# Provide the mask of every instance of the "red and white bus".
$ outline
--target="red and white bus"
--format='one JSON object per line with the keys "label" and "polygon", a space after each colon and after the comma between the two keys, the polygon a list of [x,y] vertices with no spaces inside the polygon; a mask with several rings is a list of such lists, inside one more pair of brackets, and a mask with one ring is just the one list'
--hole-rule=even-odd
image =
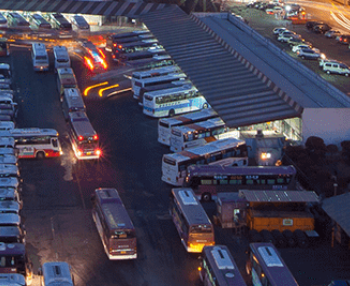
{"label": "red and white bus", "polygon": [[102,153],[101,149],[99,147],[99,136],[93,128],[85,112],[81,111],[74,112],[69,112],[69,121],[70,125],[69,136],[72,146],[76,158],[80,160],[99,159]]}
{"label": "red and white bus", "polygon": [[[54,157],[58,157],[62,154],[62,150],[58,138],[59,134],[56,130],[52,129],[26,128],[17,128],[8,132],[8,136],[12,136],[15,140],[15,147],[18,151],[18,158],[36,158],[40,159]],[[5,131],[0,133],[4,136]]]}

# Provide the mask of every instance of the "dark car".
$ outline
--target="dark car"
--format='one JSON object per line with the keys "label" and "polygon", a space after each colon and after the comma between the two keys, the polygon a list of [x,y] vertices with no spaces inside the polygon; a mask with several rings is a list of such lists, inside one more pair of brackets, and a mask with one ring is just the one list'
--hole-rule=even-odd
{"label": "dark car", "polygon": [[323,34],[328,31],[332,29],[331,28],[330,26],[326,24],[321,24],[323,25],[317,25],[313,27],[313,31],[316,33],[320,33]]}
{"label": "dark car", "polygon": [[345,34],[338,36],[336,39],[338,43],[345,44],[349,44],[350,42],[350,36],[349,34],[343,35]]}
{"label": "dark car", "polygon": [[260,4],[259,9],[265,11],[267,9],[268,3],[264,2]]}
{"label": "dark car", "polygon": [[306,24],[306,28],[310,30],[311,30],[315,27],[313,26],[322,25],[324,24],[323,22],[313,21],[308,21]]}
{"label": "dark car", "polygon": [[257,9],[259,9],[260,5],[260,4],[264,3],[262,1],[258,1],[256,2],[255,2],[253,7]]}

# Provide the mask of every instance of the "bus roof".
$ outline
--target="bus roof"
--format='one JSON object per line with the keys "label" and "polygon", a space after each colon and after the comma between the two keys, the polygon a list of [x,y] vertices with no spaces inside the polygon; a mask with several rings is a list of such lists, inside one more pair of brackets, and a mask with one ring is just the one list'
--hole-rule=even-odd
{"label": "bus roof", "polygon": [[[120,44],[121,48],[124,48],[138,46],[153,46],[153,45],[158,43],[159,42],[155,39],[147,39],[143,40],[139,39],[139,40],[133,42],[123,43]],[[118,43],[118,47],[119,49],[119,45]]]}
{"label": "bus roof", "polygon": [[135,30],[137,31],[128,32],[117,34],[115,34],[111,36],[113,39],[124,38],[132,37],[136,35],[152,34],[151,33],[149,30]]}
{"label": "bus roof", "polygon": [[1,154],[0,152],[0,164],[16,164],[17,162],[17,157],[15,155],[11,154]]}
{"label": "bus roof", "polygon": [[0,176],[6,174],[18,174],[19,172],[18,166],[11,164],[0,164]]}
{"label": "bus roof", "polygon": [[132,77],[141,77],[141,78],[149,75],[154,76],[160,75],[164,74],[165,75],[169,73],[179,72],[180,70],[180,68],[178,66],[174,65],[170,66],[166,66],[149,70],[141,71],[137,71],[132,74]]}
{"label": "bus roof", "polygon": [[298,284],[285,263],[277,250],[272,243],[250,243],[250,248],[251,250],[257,258],[266,276],[268,275],[270,281],[272,285],[280,285],[283,280],[283,286],[297,286]]}
{"label": "bus roof", "polygon": [[211,224],[211,222],[201,204],[196,197],[193,192],[191,188],[176,188],[172,189],[172,193],[176,198],[183,213],[190,225]]}
{"label": "bus roof", "polygon": [[271,203],[277,202],[280,203],[291,203],[295,202],[300,203],[319,203],[320,201],[318,195],[313,191],[308,191],[282,190],[277,191],[273,190],[245,190],[241,189],[243,190],[239,190],[239,196],[245,198],[248,202]]}
{"label": "bus roof", "polygon": [[21,216],[20,218],[19,214],[9,213],[2,213],[0,216],[0,226],[8,224],[15,225],[20,225],[21,221]]}
{"label": "bus roof", "polygon": [[1,273],[0,276],[0,285],[3,286],[22,286],[26,285],[26,281],[24,276],[22,274],[16,273]]}
{"label": "bus roof", "polygon": [[294,166],[246,166],[242,167],[238,166],[232,167],[233,166],[210,165],[201,165],[199,166],[189,166],[187,170],[190,175],[194,176],[210,174],[227,175],[273,175],[277,174],[284,175],[296,175],[296,170]]}
{"label": "bus roof", "polygon": [[[143,81],[145,84],[150,83],[156,82],[164,80],[169,80],[174,79],[174,80],[182,78],[186,78],[186,74],[182,73],[173,73],[175,74],[170,74],[162,76],[149,78],[139,79],[141,80],[135,80],[141,82]],[[192,85],[191,87],[187,86],[188,89],[193,87]]]}
{"label": "bus roof", "polygon": [[19,184],[19,182],[17,178],[15,177],[3,177],[1,178],[0,179],[0,187],[10,187],[17,188]]}
{"label": "bus roof", "polygon": [[80,92],[78,88],[70,88],[68,89],[64,89],[65,99],[67,103],[69,109],[73,107],[81,110],[85,110],[85,105]]}
{"label": "bus roof", "polygon": [[9,133],[11,133],[13,137],[18,138],[16,137],[29,136],[51,136],[56,137],[59,135],[57,131],[58,130],[46,128],[45,129],[33,128],[15,128]]}
{"label": "bus roof", "polygon": [[14,128],[14,122],[6,122],[0,121],[0,130],[13,130]]}
{"label": "bus roof", "polygon": [[[157,90],[145,92],[144,96],[148,95],[146,96],[153,98],[159,96],[164,96],[170,94],[182,92],[191,91],[197,92],[197,90],[194,86],[190,84],[185,84],[187,85],[183,85],[166,89]],[[181,74],[177,74],[177,75],[173,77],[171,76],[175,74],[168,74],[169,78],[170,79],[174,78],[174,81],[177,77],[181,82],[182,75],[181,77]],[[157,79],[162,77],[161,75],[160,77],[148,78],[149,79],[155,79],[155,81],[148,81],[151,82],[155,82],[159,81]]]}
{"label": "bus roof", "polygon": [[24,255],[25,253],[25,245],[22,243],[6,243],[0,242],[0,255]]}
{"label": "bus roof", "polygon": [[[10,146],[14,147],[15,141],[14,137],[9,133],[9,134],[5,136],[7,137],[1,136],[3,137],[0,137],[0,146]],[[0,136],[3,135],[2,132],[4,131],[0,131]],[[6,131],[3,132],[9,132],[10,130]]]}
{"label": "bus roof", "polygon": [[103,212],[110,231],[113,232],[119,229],[134,229],[133,224],[125,207],[116,189],[108,188],[100,188],[95,190],[96,195],[100,202],[101,208]]}
{"label": "bus roof", "polygon": [[53,51],[56,56],[56,57],[61,58],[65,58],[69,59],[69,56],[67,48],[64,46],[54,46],[53,49]]}
{"label": "bus roof", "polygon": [[69,112],[69,116],[71,124],[77,136],[82,136],[86,137],[89,136],[93,136],[97,134],[95,130],[93,128],[85,112],[81,111],[77,111],[73,112]]}
{"label": "bus roof", "polygon": [[42,272],[44,277],[44,281],[46,286],[73,286],[73,283],[69,264],[65,262],[47,262],[42,265]]}
{"label": "bus roof", "polygon": [[223,245],[217,245],[213,246],[205,246],[203,249],[203,255],[209,262],[212,266],[211,268],[214,273],[218,283],[218,285],[237,286],[245,286],[247,285],[244,280],[238,268],[236,263],[227,246]]}
{"label": "bus roof", "polygon": [[202,110],[186,114],[177,116],[170,118],[164,118],[159,120],[159,121],[167,124],[170,126],[185,123],[187,122],[190,123],[204,117],[215,116],[215,115],[218,116],[218,115],[214,109],[210,108],[206,109],[202,109]]}
{"label": "bus roof", "polygon": [[174,127],[174,132],[175,130],[182,133],[182,134],[187,133],[191,133],[197,131],[204,131],[211,128],[220,127],[225,127],[226,125],[224,121],[220,118],[212,118],[214,119],[209,119],[205,121],[200,122],[186,125],[177,127]]}
{"label": "bus roof", "polygon": [[11,198],[15,196],[15,189],[11,187],[0,187],[0,198],[8,197],[12,197]]}

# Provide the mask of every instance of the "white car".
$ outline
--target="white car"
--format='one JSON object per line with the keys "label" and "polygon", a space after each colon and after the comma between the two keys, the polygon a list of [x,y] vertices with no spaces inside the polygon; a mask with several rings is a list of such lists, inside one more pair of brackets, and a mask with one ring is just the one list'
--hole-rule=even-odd
{"label": "white car", "polygon": [[301,40],[301,36],[295,33],[296,32],[289,31],[288,32],[280,33],[277,39],[279,42],[286,43],[289,39],[294,37],[295,38],[300,38]]}
{"label": "white car", "polygon": [[345,75],[347,78],[350,74],[350,70],[348,66],[343,63],[329,62],[325,62],[323,66],[323,71],[327,73],[327,74],[336,73],[334,74]]}
{"label": "white car", "polygon": [[272,30],[274,35],[277,35],[283,31],[285,31],[288,29],[284,27],[277,27]]}
{"label": "white car", "polygon": [[320,58],[322,59],[319,59],[319,67],[322,68],[324,67],[322,66],[326,63],[342,63],[336,60],[324,58],[325,59]]}
{"label": "white car", "polygon": [[296,53],[299,49],[306,48],[312,48],[310,45],[306,44],[298,44],[300,45],[296,45],[292,47],[292,52]]}
{"label": "white car", "polygon": [[297,52],[298,57],[302,58],[303,59],[308,59],[312,60],[312,59],[316,60],[323,57],[324,59],[325,55],[315,51],[312,49],[299,49]]}

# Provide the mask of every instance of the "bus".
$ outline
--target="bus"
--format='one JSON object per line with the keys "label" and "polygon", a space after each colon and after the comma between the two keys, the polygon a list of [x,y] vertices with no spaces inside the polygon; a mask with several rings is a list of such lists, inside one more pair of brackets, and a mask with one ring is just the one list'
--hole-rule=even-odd
{"label": "bus", "polygon": [[72,68],[57,68],[57,89],[60,95],[62,95],[64,91],[65,88],[77,88],[78,86],[77,80],[75,76],[74,72]]}
{"label": "bus", "polygon": [[112,56],[114,60],[118,60],[122,54],[133,53],[142,51],[146,51],[151,48],[153,47],[157,48],[161,48],[163,47],[159,45],[157,40],[155,39],[143,39],[145,40],[140,40],[135,42],[123,43],[119,43],[114,47],[113,48],[113,54]]}
{"label": "bus", "polygon": [[193,253],[201,253],[204,246],[211,246],[215,245],[214,228],[211,222],[202,206],[195,196],[191,189],[187,188],[177,188],[171,190],[170,207],[170,214],[180,237],[182,243],[187,251]]}
{"label": "bus", "polygon": [[249,248],[249,258],[247,262],[246,268],[247,272],[251,277],[253,286],[260,286],[264,285],[275,286],[299,286],[299,285],[283,260],[278,251],[272,243],[264,242],[259,243],[250,243]]}
{"label": "bus", "polygon": [[99,147],[99,136],[93,128],[85,112],[79,111],[74,112],[69,112],[69,121],[70,125],[69,134],[69,138],[71,142],[73,151],[77,159],[80,160],[99,159],[102,154],[101,150]]}
{"label": "bus", "polygon": [[237,131],[233,130],[230,131],[223,120],[220,118],[213,118],[206,121],[191,124],[172,128],[172,132],[170,140],[170,150],[174,152],[182,151],[186,149],[195,147],[202,146],[210,142],[226,138],[238,138],[239,134]]}
{"label": "bus", "polygon": [[187,174],[187,168],[192,165],[217,165],[230,166],[235,165],[240,166],[244,166],[248,165],[248,151],[245,141],[232,138],[228,138],[208,143],[207,145],[190,149],[176,153],[168,154],[163,155],[162,164],[162,180],[167,183],[176,186],[182,186]]}
{"label": "bus", "polygon": [[40,284],[42,286],[51,286],[55,285],[60,286],[58,285],[67,286],[74,286],[74,278],[72,273],[71,272],[71,268],[69,264],[65,262],[61,262],[55,261],[57,262],[47,262],[42,265],[43,266],[39,268]]}
{"label": "bus", "polygon": [[29,22],[32,29],[50,29],[52,28],[49,22],[45,19],[44,18],[41,14],[36,13],[28,15]]}
{"label": "bus", "polygon": [[26,279],[27,285],[31,285],[33,277],[33,266],[29,259],[25,249],[25,245],[22,243],[10,243],[12,244],[4,243],[0,243],[0,273],[18,273],[23,275]]}
{"label": "bus", "polygon": [[204,97],[198,91],[193,85],[184,85],[179,87],[163,90],[148,92],[144,94],[143,106],[143,113],[148,116],[157,118],[170,116],[171,117],[180,114],[207,108],[210,107],[208,103]]}
{"label": "bus", "polygon": [[[125,65],[131,69],[133,71],[141,71],[146,70],[163,67],[167,66],[171,66],[175,65],[175,61],[171,59],[171,55],[160,55],[158,56],[154,56],[150,58],[145,58],[137,60],[129,61],[125,62]],[[131,78],[131,75],[127,75],[128,77],[130,76]]]}
{"label": "bus", "polygon": [[198,111],[170,118],[165,118],[159,119],[158,124],[158,142],[165,145],[170,146],[171,132],[172,128],[178,127],[189,124],[193,124],[199,122],[214,118],[219,118],[218,114],[211,108]]}
{"label": "bus", "polygon": [[6,273],[8,274],[3,273],[5,274],[0,274],[0,285],[3,286],[27,286],[25,277],[21,274],[15,273]]}
{"label": "bus", "polygon": [[54,65],[55,73],[56,73],[58,68],[69,68],[71,67],[71,63],[69,54],[66,46],[55,46],[53,47],[54,61]]}
{"label": "bus", "polygon": [[62,96],[60,96],[60,100],[62,104],[62,110],[64,115],[66,119],[69,119],[69,113],[72,112],[77,111],[81,111],[85,112],[85,105],[81,94],[78,88],[71,88],[69,89],[64,89],[64,92]]}
{"label": "bus", "polygon": [[203,249],[202,255],[200,258],[199,276],[204,285],[227,286],[247,286],[241,274],[238,269],[237,265],[227,246],[223,245],[217,245],[213,246],[205,246]]}
{"label": "bus", "polygon": [[59,157],[62,153],[62,151],[58,138],[59,135],[57,131],[52,129],[26,128],[16,128],[10,132],[11,136],[15,138],[15,146],[18,151],[18,158],[27,159],[31,158],[35,158],[39,159]]}
{"label": "bus", "polygon": [[187,169],[187,174],[183,186],[190,187],[192,188],[197,197],[205,201],[217,198],[217,192],[237,192],[240,190],[248,189],[255,190],[296,190],[296,169],[292,166],[254,166],[236,167],[215,165],[207,166],[189,166]]}
{"label": "bus", "polygon": [[110,260],[114,260],[137,259],[137,240],[134,226],[124,205],[116,189],[106,188],[100,188],[95,190],[94,196],[92,198],[93,204],[92,215],[103,244],[105,252]]}
{"label": "bus", "polygon": [[132,90],[134,90],[135,81],[138,80],[160,76],[166,75],[174,73],[181,73],[181,69],[178,66],[174,65],[173,66],[169,66],[158,68],[148,70],[144,71],[139,71],[133,72],[131,79],[132,86]]}
{"label": "bus", "polygon": [[106,42],[106,46],[105,50],[109,52],[112,52],[115,47],[120,43],[125,43],[129,41],[132,41],[144,39],[154,38],[153,34],[148,30],[139,30],[135,31],[117,34],[111,34],[107,36]]}
{"label": "bus", "polygon": [[60,32],[59,34],[59,38],[72,38],[72,26],[70,22],[60,13],[52,13],[54,14],[50,14],[50,19],[52,27]]}
{"label": "bus", "polygon": [[106,61],[106,57],[105,55],[100,48],[96,47],[91,41],[80,42],[81,48],[78,53],[75,54],[83,61],[85,66],[91,71],[96,72],[103,72],[107,70],[108,66]]}
{"label": "bus", "polygon": [[32,46],[32,53],[31,51],[32,60],[34,71],[48,71],[49,69],[49,59],[46,48],[45,44],[41,43],[33,43]]}
{"label": "bus", "polygon": [[167,75],[148,78],[141,79],[139,80],[135,80],[133,87],[133,96],[136,100],[139,97],[141,89],[159,85],[168,84],[173,82],[182,80],[186,80],[187,76],[183,73],[176,73],[174,74],[167,74]]}
{"label": "bus", "polygon": [[128,62],[143,59],[149,59],[158,56],[168,55],[167,54],[165,50],[166,49],[154,47],[155,48],[149,48],[148,50],[135,52],[133,53],[128,53],[120,55],[118,59],[115,59],[115,55],[111,55],[114,60],[118,60],[118,63],[121,64],[126,65],[126,62]]}
{"label": "bus", "polygon": [[21,210],[23,207],[23,202],[22,197],[16,188],[8,186],[4,187],[0,187],[0,202],[7,201],[13,201],[18,202]]}

